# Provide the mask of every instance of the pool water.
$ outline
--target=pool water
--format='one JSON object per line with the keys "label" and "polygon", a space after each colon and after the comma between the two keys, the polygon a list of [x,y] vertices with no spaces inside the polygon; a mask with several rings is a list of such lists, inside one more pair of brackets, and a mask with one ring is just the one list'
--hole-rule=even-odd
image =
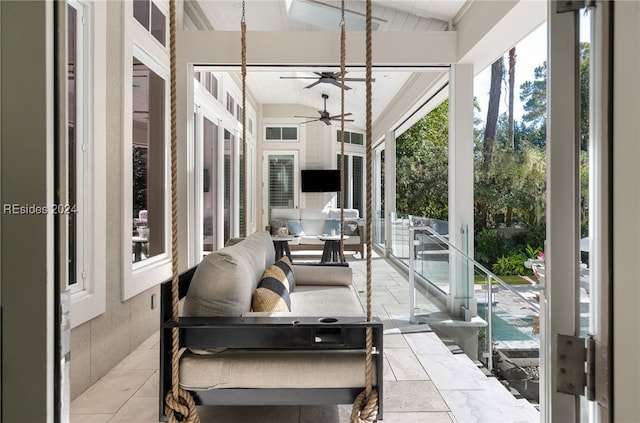
{"label": "pool water", "polygon": [[[501,315],[500,312],[494,312],[492,321],[493,325],[493,341],[524,341],[536,339],[532,329],[533,319],[529,317],[517,318],[510,316]],[[479,316],[486,320],[487,320],[486,304],[478,303],[477,306]]]}

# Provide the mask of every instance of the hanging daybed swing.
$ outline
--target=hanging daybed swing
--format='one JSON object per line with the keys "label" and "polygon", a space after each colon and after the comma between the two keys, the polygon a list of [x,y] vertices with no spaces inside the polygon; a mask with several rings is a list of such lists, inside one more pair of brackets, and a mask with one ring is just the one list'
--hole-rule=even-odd
{"label": "hanging daybed swing", "polygon": [[[371,297],[372,190],[371,81],[371,0],[366,0],[366,190],[367,199],[366,218],[366,320],[304,317],[284,320],[278,318],[214,317],[179,317],[179,301],[186,295],[197,266],[178,274],[177,190],[176,29],[176,0],[170,0],[170,69],[171,129],[172,279],[162,284],[161,297],[160,420],[200,422],[195,405],[267,405],[320,404],[353,402],[351,423],[371,423],[382,415],[381,399],[377,396],[382,387],[382,323],[372,316]],[[188,348],[294,350],[299,353],[321,349],[334,350],[365,350],[365,388],[339,386],[319,389],[305,387],[293,388],[262,387],[245,389],[231,388],[219,388],[203,391],[185,390],[180,385],[180,357],[182,350]],[[342,4],[340,67],[342,77],[341,88],[341,176],[344,171],[344,75],[346,74],[344,0]],[[240,237],[246,237],[247,211],[246,171],[247,167],[246,134],[246,113],[243,114],[242,154],[243,158],[241,195],[244,202]],[[246,35],[245,4],[243,0],[241,25],[242,87],[242,107],[246,112]],[[344,179],[342,176],[341,204],[340,258],[344,263]],[[316,340],[328,335],[339,342],[318,344]],[[376,361],[376,390],[374,386],[374,354]]]}

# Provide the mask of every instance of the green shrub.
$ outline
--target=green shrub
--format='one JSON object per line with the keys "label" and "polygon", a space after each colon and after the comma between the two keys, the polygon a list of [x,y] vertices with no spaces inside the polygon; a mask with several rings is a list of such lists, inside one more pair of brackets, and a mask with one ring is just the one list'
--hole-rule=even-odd
{"label": "green shrub", "polygon": [[523,274],[525,269],[523,256],[520,254],[511,254],[511,255],[499,257],[497,261],[492,267],[495,274],[500,275],[518,275]]}
{"label": "green shrub", "polygon": [[506,254],[506,240],[503,234],[498,231],[485,229],[476,235],[476,244],[474,253],[475,259],[483,265],[490,268],[493,264],[497,262],[498,258]]}
{"label": "green shrub", "polygon": [[526,249],[527,246],[532,246],[534,249],[537,248],[543,249],[544,241],[546,236],[544,227],[540,225],[533,225],[520,232],[514,233],[507,241],[506,251],[505,255],[520,252]]}

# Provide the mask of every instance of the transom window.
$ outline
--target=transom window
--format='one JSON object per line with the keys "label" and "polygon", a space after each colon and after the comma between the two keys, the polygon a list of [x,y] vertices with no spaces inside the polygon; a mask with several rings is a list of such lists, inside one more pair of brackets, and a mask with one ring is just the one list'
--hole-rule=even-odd
{"label": "transom window", "polygon": [[265,141],[298,141],[298,126],[270,126],[265,126]]}
{"label": "transom window", "polygon": [[166,28],[167,26],[166,17],[163,11],[151,0],[133,0],[133,9],[134,17],[146,30],[150,32],[152,36],[164,46],[166,46]]}
{"label": "transom window", "polygon": [[[344,131],[345,136],[344,139],[345,144],[361,145],[365,145],[363,143],[363,134],[354,132],[346,131]],[[341,142],[341,131],[337,129],[337,142]]]}

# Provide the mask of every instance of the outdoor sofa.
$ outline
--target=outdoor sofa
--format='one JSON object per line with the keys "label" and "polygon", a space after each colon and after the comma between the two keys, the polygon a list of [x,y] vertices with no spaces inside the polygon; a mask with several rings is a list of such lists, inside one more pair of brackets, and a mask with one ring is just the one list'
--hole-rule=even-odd
{"label": "outdoor sofa", "polygon": [[[273,235],[277,235],[280,228],[286,228],[289,234],[295,236],[293,240],[289,241],[289,247],[290,251],[303,250],[322,250],[324,246],[324,241],[320,240],[318,236],[331,234],[331,230],[340,235],[341,208],[321,208],[277,208],[271,209],[270,222],[267,228]],[[365,223],[359,216],[359,209],[344,209],[345,229],[344,251],[354,251],[360,253],[361,257],[365,258]]]}
{"label": "outdoor sofa", "polygon": [[[267,230],[249,235],[246,239],[207,255],[198,266],[188,270],[180,276],[179,295],[182,299],[179,323],[173,322],[171,314],[171,280],[162,284],[160,359],[160,419],[165,420],[163,400],[171,387],[171,327],[180,328],[180,385],[192,393],[197,405],[276,405],[351,404],[365,386],[365,327],[373,327],[374,371],[373,383],[379,393],[379,418],[382,418],[382,323],[377,319],[367,323],[363,309],[352,284],[352,269],[344,264],[322,265],[291,265],[286,257],[275,263],[273,242]],[[275,297],[275,309],[282,309],[285,295],[268,290],[274,276],[285,287],[293,283],[288,293],[290,311],[253,311]]]}

